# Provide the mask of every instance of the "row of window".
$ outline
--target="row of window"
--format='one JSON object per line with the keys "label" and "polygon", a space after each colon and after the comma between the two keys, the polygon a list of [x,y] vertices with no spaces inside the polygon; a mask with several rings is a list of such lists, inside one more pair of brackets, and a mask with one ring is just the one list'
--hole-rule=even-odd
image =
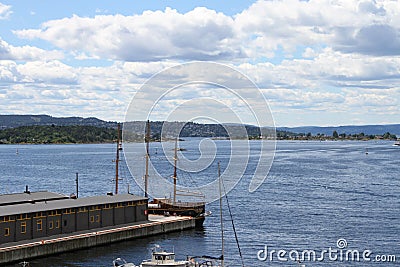
{"label": "row of window", "polygon": [[21,220],[25,220],[30,219],[30,216],[27,214],[21,214],[16,216],[9,215],[11,216],[4,216],[0,217],[0,222],[11,222],[16,220],[14,219]]}
{"label": "row of window", "polygon": [[[58,229],[60,228],[60,220],[49,220],[48,223],[48,227],[50,230],[55,228]],[[36,222],[36,231],[38,231],[38,232],[43,230],[43,221],[42,219],[38,219]],[[20,232],[21,234],[25,234],[27,230],[27,224],[25,221],[20,223]],[[90,223],[100,222],[100,215],[96,215],[94,216],[90,216]],[[11,232],[9,227],[5,228],[4,229],[4,236],[10,236],[10,232]],[[64,226],[67,226],[67,220],[64,220]]]}
{"label": "row of window", "polygon": [[[104,209],[121,208],[125,206],[132,206],[141,205],[146,203],[146,201],[140,201],[136,202],[131,201],[124,203],[109,204],[90,206],[89,209],[91,211],[99,210]],[[48,216],[55,216],[63,214],[72,214],[76,212],[87,212],[88,208],[86,207],[81,207],[79,208],[71,208],[60,210],[54,210],[47,212]],[[21,220],[25,220],[30,219],[30,218],[29,214],[19,214],[21,215],[13,216],[1,216],[0,219],[0,223],[5,222],[11,222],[16,220],[14,219]],[[37,212],[32,216],[35,218],[45,218],[46,216],[46,212]]]}

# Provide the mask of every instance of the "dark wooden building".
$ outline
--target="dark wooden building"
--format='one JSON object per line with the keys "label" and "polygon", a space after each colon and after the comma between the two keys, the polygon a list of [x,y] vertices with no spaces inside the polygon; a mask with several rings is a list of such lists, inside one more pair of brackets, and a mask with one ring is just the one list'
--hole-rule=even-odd
{"label": "dark wooden building", "polygon": [[0,195],[0,244],[5,243],[32,239],[93,229],[132,223],[147,220],[147,198],[137,196],[130,194],[107,195],[78,198],[71,198],[60,194],[49,192],[30,192],[26,191],[25,193],[15,194]]}

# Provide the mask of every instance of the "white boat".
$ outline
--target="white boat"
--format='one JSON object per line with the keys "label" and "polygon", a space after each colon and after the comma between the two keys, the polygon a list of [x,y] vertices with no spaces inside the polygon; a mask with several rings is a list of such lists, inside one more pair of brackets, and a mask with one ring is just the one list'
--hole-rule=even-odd
{"label": "white boat", "polygon": [[176,261],[175,258],[175,253],[173,252],[167,252],[161,249],[159,245],[156,245],[152,250],[152,255],[151,259],[143,261],[140,265],[140,267],[155,267],[159,266],[168,267],[180,267],[193,266],[191,261],[186,260]]}
{"label": "white boat", "polygon": [[394,144],[394,146],[400,146],[400,141],[396,141]]}
{"label": "white boat", "polygon": [[129,263],[124,260],[125,259],[119,258],[115,258],[117,259],[113,260],[113,267],[138,267],[132,263]]}
{"label": "white boat", "polygon": [[[173,252],[169,252],[162,250],[160,246],[156,245],[152,250],[152,254],[151,259],[143,261],[138,267],[219,267],[222,265],[218,262],[222,259],[220,258],[215,258],[206,256],[196,257],[189,257],[185,260],[176,260],[175,253]],[[124,267],[131,266],[135,266],[133,265],[119,265]],[[116,266],[113,267],[118,267],[118,265]]]}

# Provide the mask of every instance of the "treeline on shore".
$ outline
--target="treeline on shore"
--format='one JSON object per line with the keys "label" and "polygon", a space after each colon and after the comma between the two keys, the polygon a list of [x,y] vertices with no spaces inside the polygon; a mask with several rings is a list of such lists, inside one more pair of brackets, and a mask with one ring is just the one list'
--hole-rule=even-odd
{"label": "treeline on shore", "polygon": [[[115,128],[78,125],[63,126],[51,125],[36,125],[32,126],[22,126],[14,128],[9,128],[0,130],[0,144],[63,144],[74,143],[79,144],[102,143],[107,143],[116,142],[117,138],[117,132]],[[311,133],[294,133],[286,131],[276,131],[277,140],[380,140],[396,140],[397,136],[388,132],[381,135],[367,135],[363,133],[357,134],[347,134],[343,133],[339,134],[335,131],[331,135],[321,134],[312,135]],[[209,127],[202,129],[196,126],[195,130],[189,131],[188,130],[182,131],[180,137],[202,137],[206,136],[215,137],[226,137],[227,133],[225,132],[210,131]],[[260,139],[262,138],[258,132],[252,128],[247,129],[248,139]],[[154,131],[151,136],[151,141],[157,141],[161,140],[159,131]],[[231,139],[244,139],[245,138],[234,137]],[[144,140],[142,137],[135,141]]]}
{"label": "treeline on shore", "polygon": [[74,125],[76,126],[62,126],[48,125],[46,126],[21,126],[19,127],[0,130],[0,144],[56,144],[79,143],[105,143],[114,142],[117,138],[117,132],[115,129],[109,128],[90,126]]}
{"label": "treeline on shore", "polygon": [[370,135],[362,133],[354,134],[338,133],[337,131],[333,131],[332,135],[320,134],[313,135],[310,133],[295,133],[284,131],[280,131],[282,132],[277,132],[277,139],[280,140],[365,140],[363,141],[372,140],[397,140],[397,136],[388,132],[384,133],[381,135]]}

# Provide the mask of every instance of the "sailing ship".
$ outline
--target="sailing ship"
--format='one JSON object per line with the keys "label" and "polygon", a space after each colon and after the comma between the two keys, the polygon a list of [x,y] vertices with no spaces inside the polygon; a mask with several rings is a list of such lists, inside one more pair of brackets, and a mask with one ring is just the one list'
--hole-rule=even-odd
{"label": "sailing ship", "polygon": [[[178,149],[177,144],[177,140],[176,138],[175,143],[173,185],[173,193],[172,197],[168,198],[155,198],[151,200],[148,204],[148,213],[167,216],[171,215],[180,216],[190,216],[196,219],[195,221],[196,227],[202,227],[206,216],[210,214],[209,212],[206,212],[205,207],[204,195],[202,193],[194,192],[180,192],[177,188],[177,162],[178,158],[177,153]],[[146,126],[146,133],[145,137],[146,149],[146,157],[145,174],[144,178],[145,182],[145,197],[148,197],[149,162],[150,158],[149,150],[150,136],[151,136],[150,129],[150,123],[151,122],[147,121]],[[201,201],[183,201],[177,198],[179,196],[188,196],[200,198],[203,200]]]}

